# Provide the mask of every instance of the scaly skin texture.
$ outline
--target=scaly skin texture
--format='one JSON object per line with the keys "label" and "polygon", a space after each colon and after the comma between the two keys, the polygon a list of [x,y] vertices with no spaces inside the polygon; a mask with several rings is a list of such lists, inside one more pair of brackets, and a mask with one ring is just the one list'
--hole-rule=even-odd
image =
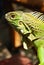
{"label": "scaly skin texture", "polygon": [[[39,59],[40,63],[39,65],[44,65],[44,16],[42,13],[38,12],[34,11],[36,12],[32,12],[28,13],[30,12],[17,11],[12,11],[14,12],[9,12],[6,14],[5,15],[6,20],[12,25],[13,25],[16,30],[21,32],[23,34],[22,36],[22,40],[23,40],[25,44],[25,41],[23,35],[28,38],[30,40],[33,42],[37,49],[37,55]],[[43,17],[39,17],[42,15]],[[25,46],[24,47],[25,49]]]}

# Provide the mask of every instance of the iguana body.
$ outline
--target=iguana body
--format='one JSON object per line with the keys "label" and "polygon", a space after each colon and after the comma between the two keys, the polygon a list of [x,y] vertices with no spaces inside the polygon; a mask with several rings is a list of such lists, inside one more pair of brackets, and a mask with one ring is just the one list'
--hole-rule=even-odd
{"label": "iguana body", "polygon": [[[29,12],[31,13],[27,12],[19,11],[13,11],[15,12],[10,12],[5,15],[5,17],[9,22],[10,24],[14,25],[14,26],[17,30],[18,32],[18,30],[30,40],[32,41],[37,48],[37,52],[40,63],[39,65],[44,65],[44,14],[42,19],[41,20],[40,15],[42,15],[42,13],[38,12],[38,15],[33,15],[34,12]],[[37,14],[37,13],[36,12],[36,14]],[[27,35],[28,35],[28,36],[27,37]],[[24,40],[24,42],[25,42],[25,41]]]}

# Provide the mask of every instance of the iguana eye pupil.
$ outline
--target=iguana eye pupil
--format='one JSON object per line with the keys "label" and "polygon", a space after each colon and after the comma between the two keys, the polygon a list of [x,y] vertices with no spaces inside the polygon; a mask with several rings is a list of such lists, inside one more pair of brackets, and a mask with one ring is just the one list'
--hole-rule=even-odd
{"label": "iguana eye pupil", "polygon": [[12,18],[15,18],[15,15],[11,15]]}

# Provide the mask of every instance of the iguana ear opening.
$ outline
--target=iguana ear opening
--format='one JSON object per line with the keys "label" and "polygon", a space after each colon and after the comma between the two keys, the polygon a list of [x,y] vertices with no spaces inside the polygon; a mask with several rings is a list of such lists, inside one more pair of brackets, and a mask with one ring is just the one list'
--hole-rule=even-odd
{"label": "iguana ear opening", "polygon": [[19,21],[19,24],[22,25],[22,21]]}

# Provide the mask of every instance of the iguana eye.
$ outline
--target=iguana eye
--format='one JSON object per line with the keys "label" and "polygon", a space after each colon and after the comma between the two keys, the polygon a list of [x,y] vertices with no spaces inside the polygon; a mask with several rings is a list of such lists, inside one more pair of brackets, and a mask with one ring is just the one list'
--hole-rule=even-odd
{"label": "iguana eye", "polygon": [[10,17],[11,19],[15,19],[16,15],[16,14],[13,13],[15,12],[11,13],[10,12]]}
{"label": "iguana eye", "polygon": [[12,18],[15,18],[15,15],[11,15]]}

